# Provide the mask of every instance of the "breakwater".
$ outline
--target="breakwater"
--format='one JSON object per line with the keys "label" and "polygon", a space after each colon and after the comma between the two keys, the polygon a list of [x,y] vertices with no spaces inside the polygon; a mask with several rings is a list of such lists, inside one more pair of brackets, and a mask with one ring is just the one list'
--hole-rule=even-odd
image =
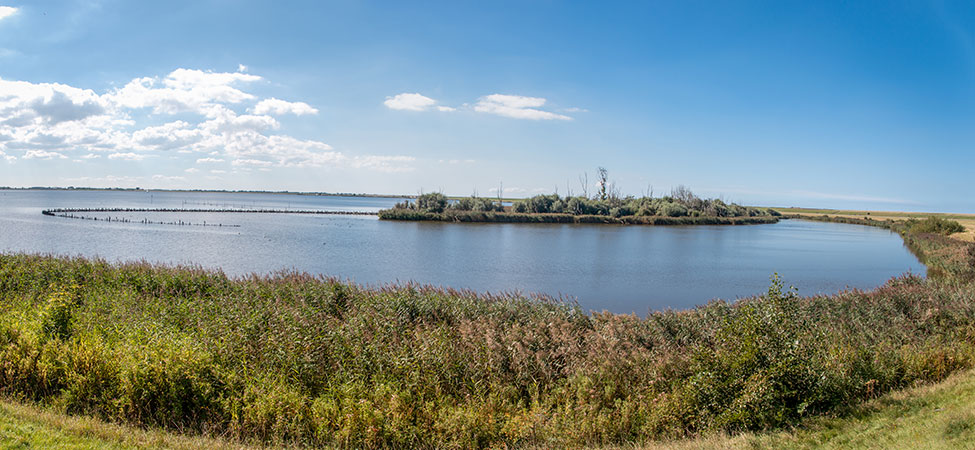
{"label": "breakwater", "polygon": [[165,221],[156,221],[145,218],[140,220],[123,217],[100,217],[83,215],[86,213],[227,213],[250,214],[294,214],[317,215],[376,215],[376,213],[363,211],[302,210],[279,209],[206,209],[168,208],[56,208],[43,210],[42,215],[74,219],[127,223],[134,223],[164,225],[191,226],[226,227],[237,227],[241,225],[217,223],[202,221],[194,222],[181,220]]}

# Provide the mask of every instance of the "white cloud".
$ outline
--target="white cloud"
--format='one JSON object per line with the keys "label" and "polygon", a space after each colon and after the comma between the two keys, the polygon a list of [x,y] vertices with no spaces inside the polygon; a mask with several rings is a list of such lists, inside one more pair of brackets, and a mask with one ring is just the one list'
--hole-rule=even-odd
{"label": "white cloud", "polygon": [[23,159],[41,159],[45,160],[58,159],[64,159],[68,158],[63,154],[58,152],[52,152],[41,150],[29,150],[23,155]]}
{"label": "white cloud", "polygon": [[422,111],[432,107],[438,103],[434,99],[424,96],[418,93],[402,93],[388,98],[384,101],[384,105],[391,109],[398,110]]}
{"label": "white cloud", "polygon": [[[498,94],[492,94],[480,98],[472,107],[465,104],[464,108],[471,108],[476,112],[493,114],[511,118],[534,120],[573,120],[569,116],[541,109],[547,102],[546,98]],[[386,99],[384,103],[388,108],[396,110],[421,111],[436,110],[444,112],[455,112],[458,108],[442,105],[438,105],[436,100],[417,93],[401,93]],[[562,112],[584,112],[587,110],[580,108],[565,108]]]}
{"label": "white cloud", "polygon": [[190,167],[184,170],[184,172],[192,174],[195,173],[199,172],[199,169]]}
{"label": "white cloud", "polygon": [[545,105],[547,99],[538,97],[529,97],[513,95],[497,94],[493,94],[480,98],[474,106],[475,111],[503,116],[511,118],[534,120],[572,120],[571,117],[539,109],[537,109]]}
{"label": "white cloud", "polygon": [[244,73],[245,73],[248,71],[248,67],[247,66],[243,64],[239,64],[238,67],[237,72]]}
{"label": "white cloud", "polygon": [[318,110],[303,102],[290,102],[273,98],[260,101],[255,107],[250,110],[255,114],[262,115],[270,114],[277,115],[293,114],[299,116],[309,114],[317,114]]}
{"label": "white cloud", "polygon": [[130,152],[117,152],[108,155],[108,159],[115,160],[136,161],[140,161],[146,158],[148,155],[134,153]]}
{"label": "white cloud", "polygon": [[7,6],[0,6],[0,20],[1,20],[8,17],[13,15],[14,14],[18,11],[18,8]]}
{"label": "white cloud", "polygon": [[[347,155],[320,141],[299,139],[283,134],[271,134],[282,127],[272,115],[288,114],[303,115],[318,113],[316,109],[304,102],[290,102],[273,98],[260,99],[241,87],[263,79],[243,72],[223,73],[178,68],[164,76],[136,78],[122,87],[100,94],[91,90],[55,83],[36,83],[0,79],[0,157],[9,161],[18,159],[39,160],[68,157],[80,160],[93,160],[105,155],[106,159],[136,161],[159,156],[166,151],[169,158],[193,160],[186,155],[208,155],[195,159],[198,164],[231,161],[238,167],[337,167],[383,171],[411,170],[412,158],[403,156]],[[242,111],[245,102],[255,102],[246,113]]]}
{"label": "white cloud", "polygon": [[149,77],[138,78],[133,80],[120,89],[113,91],[108,97],[114,103],[124,107],[133,109],[150,108],[157,114],[174,114],[188,112],[210,115],[223,104],[235,104],[254,99],[253,95],[237,89],[234,85],[259,81],[262,77],[243,73],[219,73],[181,68],[175,70],[162,79]]}

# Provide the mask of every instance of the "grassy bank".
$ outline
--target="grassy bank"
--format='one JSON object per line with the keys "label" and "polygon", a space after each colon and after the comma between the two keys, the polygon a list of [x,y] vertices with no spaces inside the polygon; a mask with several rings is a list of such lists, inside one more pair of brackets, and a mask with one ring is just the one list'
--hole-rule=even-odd
{"label": "grassy bank", "polygon": [[782,208],[776,207],[775,210],[787,215],[805,218],[812,218],[825,216],[839,218],[855,218],[882,221],[904,221],[912,219],[925,219],[929,217],[935,217],[959,222],[966,230],[952,235],[953,238],[969,242],[975,242],[975,214],[932,213],[916,212],[884,211],[849,210],[800,208]]}
{"label": "grassy bank", "polygon": [[405,209],[388,209],[379,212],[379,218],[385,220],[428,221],[457,222],[510,223],[612,224],[627,225],[736,225],[776,223],[779,218],[775,216],[733,217],[699,216],[668,217],[664,216],[629,216],[615,217],[604,215],[578,215],[558,213],[535,213],[493,212],[446,210],[440,213]]}
{"label": "grassy bank", "polygon": [[940,281],[948,281],[958,283],[975,283],[975,244],[969,243],[964,235],[969,230],[956,221],[938,216],[930,216],[923,220],[913,217],[906,220],[880,219],[871,216],[855,217],[844,215],[803,215],[789,214],[784,217],[809,220],[870,226],[887,229],[899,233],[908,248],[926,265],[928,277]]}
{"label": "grassy bank", "polygon": [[894,389],[940,380],[972,363],[975,352],[975,291],[954,275],[966,272],[952,255],[964,253],[961,241],[911,234],[927,261],[948,268],[938,282],[912,277],[897,278],[874,291],[801,298],[774,282],[766,295],[729,304],[717,301],[688,311],[665,311],[643,318],[605,313],[587,314],[569,305],[509,296],[489,296],[410,285],[369,290],[331,280],[291,273],[236,279],[203,270],[24,255],[0,255],[0,393],[70,414],[85,414],[120,423],[221,436],[249,442],[357,447],[414,446],[448,447],[606,445],[709,434],[767,430],[796,425],[818,415],[834,413]]}

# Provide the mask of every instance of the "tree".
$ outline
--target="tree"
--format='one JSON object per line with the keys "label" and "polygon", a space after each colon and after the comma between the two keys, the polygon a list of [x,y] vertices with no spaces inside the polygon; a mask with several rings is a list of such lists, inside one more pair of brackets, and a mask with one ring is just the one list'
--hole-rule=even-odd
{"label": "tree", "polygon": [[603,167],[598,167],[597,170],[599,181],[598,180],[599,188],[599,199],[603,201],[607,200],[608,196],[608,171]]}
{"label": "tree", "polygon": [[583,197],[587,198],[589,197],[588,190],[588,172],[584,172],[584,174],[579,176],[579,181],[581,185],[582,189],[582,193]]}

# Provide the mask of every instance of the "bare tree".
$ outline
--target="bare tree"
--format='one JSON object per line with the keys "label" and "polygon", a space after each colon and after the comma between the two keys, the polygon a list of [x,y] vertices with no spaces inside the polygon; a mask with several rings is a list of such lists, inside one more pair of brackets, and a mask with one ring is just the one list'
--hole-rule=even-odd
{"label": "bare tree", "polygon": [[671,196],[675,199],[686,206],[691,205],[697,198],[690,189],[683,185],[679,185],[671,190]]}
{"label": "bare tree", "polygon": [[589,197],[588,190],[588,173],[584,171],[584,174],[579,176],[579,180],[582,187],[582,189],[583,197],[587,198]]}
{"label": "bare tree", "polygon": [[597,172],[599,180],[598,182],[599,186],[599,199],[605,201],[608,197],[608,171],[603,167],[598,167]]}

